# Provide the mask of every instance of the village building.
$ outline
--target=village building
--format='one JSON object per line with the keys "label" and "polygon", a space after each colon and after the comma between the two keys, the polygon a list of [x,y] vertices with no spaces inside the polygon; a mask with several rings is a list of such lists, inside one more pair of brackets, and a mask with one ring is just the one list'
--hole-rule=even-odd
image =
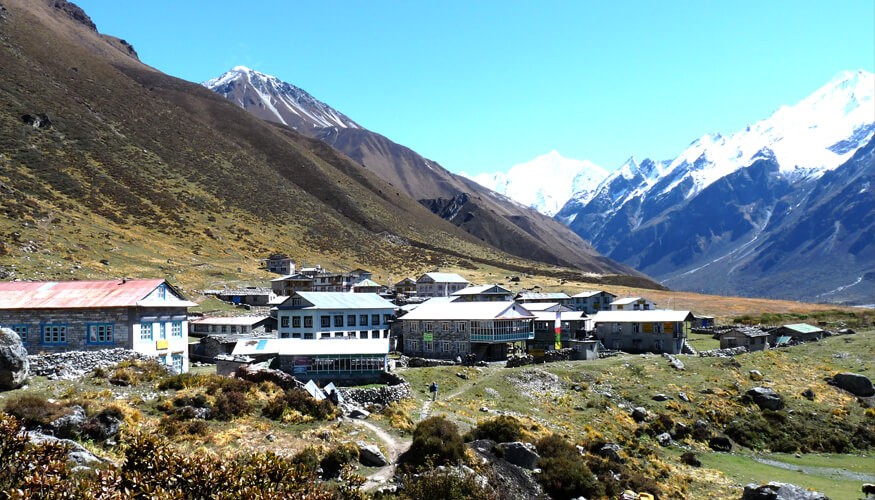
{"label": "village building", "polygon": [[313,277],[301,273],[282,276],[271,280],[271,289],[276,296],[289,296],[298,291],[313,291]]}
{"label": "village building", "polygon": [[214,296],[220,300],[237,305],[244,305],[260,307],[267,307],[271,299],[277,295],[269,288],[252,286],[243,288],[231,289],[205,290],[203,295],[210,295]]}
{"label": "village building", "polygon": [[322,271],[312,276],[312,291],[317,292],[351,292],[354,284],[364,280],[370,280],[372,277],[372,273],[361,269],[357,269],[351,272],[333,273]]}
{"label": "village building", "polygon": [[393,289],[397,295],[403,295],[408,297],[416,294],[416,280],[409,277],[406,277],[393,285]]}
{"label": "village building", "polygon": [[771,345],[782,345],[792,341],[797,342],[802,342],[819,341],[824,337],[825,331],[818,327],[804,323],[785,325],[774,329],[769,332],[770,336],[769,341]]}
{"label": "village building", "polygon": [[232,373],[240,363],[241,357],[248,363],[273,359],[270,366],[293,375],[297,380],[312,380],[322,383],[330,381],[339,385],[354,385],[379,381],[381,376],[387,369],[389,339],[381,337],[375,338],[339,338],[306,340],[286,338],[276,339],[240,339],[232,352],[233,358],[227,362],[221,363],[222,369],[217,364],[217,373],[223,374]]}
{"label": "village building", "polygon": [[238,341],[245,339],[262,338],[276,338],[275,332],[261,332],[257,331],[249,334],[210,334],[201,338],[199,343],[189,343],[189,358],[193,361],[198,361],[216,363],[220,357],[231,355]]}
{"label": "village building", "polygon": [[432,272],[424,274],[417,279],[416,290],[417,296],[422,298],[435,297],[446,297],[450,296],[455,292],[465,288],[470,284],[466,279],[455,273],[449,273]]}
{"label": "village building", "polygon": [[610,304],[609,311],[640,311],[655,310],[655,305],[653,302],[641,297],[626,297],[624,298],[614,299]]}
{"label": "village building", "polygon": [[536,317],[519,304],[512,302],[435,302],[428,301],[397,320],[402,323],[403,350],[406,355],[433,358],[454,359],[472,353],[480,360],[504,360],[512,343],[521,346],[523,342],[534,339],[533,321]]}
{"label": "village building", "polygon": [[188,372],[188,328],[187,309],[198,304],[184,299],[179,291],[162,279],[124,279],[100,281],[35,282],[18,281],[0,283],[0,326],[10,328],[20,335],[27,350],[32,353],[45,352],[49,353],[116,348],[124,348],[155,357],[163,364],[174,367],[179,372]]}
{"label": "village building", "polygon": [[395,308],[394,304],[373,293],[315,292],[296,292],[276,308],[279,338],[305,339],[352,338],[388,338]]}
{"label": "village building", "polygon": [[571,306],[574,310],[583,312],[589,315],[592,315],[602,310],[610,310],[610,305],[617,296],[605,291],[597,290],[595,291],[584,291],[571,296]]}
{"label": "village building", "polygon": [[295,274],[296,265],[293,259],[284,254],[278,254],[271,254],[265,261],[265,267],[267,271],[275,274],[286,275]]}
{"label": "village building", "polygon": [[528,302],[530,303],[525,303],[525,307],[528,311],[533,312],[557,312],[572,311],[572,309],[568,307],[564,306],[557,302]]}
{"label": "village building", "polygon": [[[567,347],[570,340],[585,339],[587,332],[592,329],[591,320],[584,313],[577,311],[572,311],[557,304],[543,303],[551,306],[551,310],[543,310],[531,311],[528,306],[537,305],[533,303],[523,305],[535,315],[534,324],[534,338],[527,342],[527,352],[536,357],[543,356],[545,351],[556,350]],[[560,338],[556,338],[555,331],[557,315],[560,323]]]}
{"label": "village building", "polygon": [[455,302],[485,302],[492,301],[507,302],[513,300],[513,292],[499,285],[484,285],[480,286],[469,286],[454,292],[450,295],[456,298]]}
{"label": "village building", "polygon": [[764,350],[769,348],[769,333],[758,328],[748,327],[738,327],[720,333],[719,339],[721,349],[740,347],[746,347],[748,351],[757,351]]}
{"label": "village building", "polygon": [[276,330],[276,319],[266,315],[258,316],[206,317],[189,321],[189,335],[203,337],[203,336],[219,334],[239,334],[244,335],[269,333]]}
{"label": "village building", "polygon": [[352,292],[357,293],[372,293],[376,294],[380,293],[383,287],[379,284],[369,279],[364,279],[352,285]]}
{"label": "village building", "polygon": [[571,302],[571,298],[565,292],[538,292],[524,291],[517,294],[514,299],[516,301],[523,304],[538,303],[558,303],[564,306],[570,306]]}
{"label": "village building", "polygon": [[681,352],[691,329],[692,313],[688,311],[662,310],[640,311],[615,311],[601,311],[592,317],[597,337],[606,348],[638,353],[647,352],[677,354]]}

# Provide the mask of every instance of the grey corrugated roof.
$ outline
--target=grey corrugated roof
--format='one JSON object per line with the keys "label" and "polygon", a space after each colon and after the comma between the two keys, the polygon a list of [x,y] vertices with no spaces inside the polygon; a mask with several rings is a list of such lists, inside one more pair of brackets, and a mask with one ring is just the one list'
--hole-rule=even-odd
{"label": "grey corrugated roof", "polygon": [[669,322],[692,321],[693,317],[691,311],[667,310],[646,310],[644,311],[600,311],[592,316],[594,323],[620,323],[643,322]]}
{"label": "grey corrugated roof", "polygon": [[490,285],[470,286],[452,293],[451,295],[473,295],[482,294],[491,289],[495,288],[496,290],[490,293],[499,294],[512,294],[513,292],[499,285],[492,284]]}
{"label": "grey corrugated roof", "polygon": [[389,338],[369,339],[355,339],[341,338],[319,339],[279,339],[275,338],[265,339],[250,338],[238,340],[232,354],[236,356],[241,355],[274,354],[290,356],[336,355],[347,354],[386,354],[389,350]]}
{"label": "grey corrugated roof", "polygon": [[517,295],[522,299],[541,300],[551,299],[560,300],[569,299],[570,297],[566,293],[562,292],[543,293],[527,292],[521,292]]}
{"label": "grey corrugated roof", "polygon": [[604,293],[615,297],[617,296],[612,293],[600,290],[595,290],[593,291],[583,291],[576,294],[571,297],[576,298],[585,298]]}
{"label": "grey corrugated roof", "polygon": [[436,282],[441,283],[468,283],[468,280],[455,273],[450,273],[430,272],[423,275],[424,276],[428,276]]}
{"label": "grey corrugated roof", "polygon": [[395,305],[374,293],[327,292],[310,292],[300,291],[295,293],[314,306],[307,308],[326,309],[373,309],[386,308],[394,310]]}

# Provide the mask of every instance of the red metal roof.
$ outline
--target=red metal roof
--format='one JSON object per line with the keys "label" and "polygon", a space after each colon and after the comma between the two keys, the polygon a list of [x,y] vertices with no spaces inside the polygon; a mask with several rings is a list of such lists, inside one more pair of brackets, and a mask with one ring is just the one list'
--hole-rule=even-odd
{"label": "red metal roof", "polygon": [[132,280],[46,282],[0,282],[0,309],[91,308],[134,307],[166,280],[160,279],[144,279]]}

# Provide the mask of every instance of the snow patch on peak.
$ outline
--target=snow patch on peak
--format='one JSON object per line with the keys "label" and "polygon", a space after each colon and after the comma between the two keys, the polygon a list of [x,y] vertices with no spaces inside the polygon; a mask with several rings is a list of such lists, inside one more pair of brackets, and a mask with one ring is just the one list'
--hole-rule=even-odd
{"label": "snow patch on peak", "polygon": [[574,192],[593,190],[607,174],[606,170],[590,161],[570,159],[563,156],[557,151],[553,150],[529,161],[512,166],[507,172],[483,173],[474,176],[462,174],[481,185],[535,209],[550,217],[557,213]]}

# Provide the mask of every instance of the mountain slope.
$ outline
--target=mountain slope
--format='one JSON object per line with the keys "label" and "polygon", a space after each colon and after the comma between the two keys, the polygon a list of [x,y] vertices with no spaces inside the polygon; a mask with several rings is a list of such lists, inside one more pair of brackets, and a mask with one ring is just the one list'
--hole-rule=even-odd
{"label": "mountain slope", "polygon": [[[594,192],[584,192],[572,198],[556,216],[606,255],[642,270],[674,288],[712,293],[855,303],[873,303],[875,253],[864,254],[857,250],[869,247],[869,221],[875,213],[871,186],[864,173],[874,165],[869,150],[875,128],[875,75],[862,71],[843,73],[793,107],[782,107],[770,117],[728,137],[706,134],[671,162],[630,161],[604,180]],[[856,183],[852,189],[835,182],[839,178]]]}
{"label": "mountain slope", "polygon": [[[239,67],[204,84],[237,105],[267,120],[293,127],[305,134],[323,141],[352,158],[394,186],[398,193],[409,195],[443,218],[452,222],[477,238],[513,255],[551,264],[576,268],[586,272],[642,276],[634,270],[605,258],[571,231],[550,218],[495,193],[466,178],[451,173],[439,165],[381,135],[362,128],[335,110],[309,96],[302,97],[300,89],[258,72]],[[326,127],[324,121],[311,120],[304,124],[288,118],[293,116],[306,121],[309,116],[338,116],[339,123]]]}
{"label": "mountain slope", "polygon": [[577,160],[565,158],[555,150],[526,162],[512,166],[508,171],[490,174],[484,173],[473,176],[466,176],[486,187],[549,216],[555,215],[573,194],[591,191],[609,174],[607,170],[586,160]]}
{"label": "mountain slope", "polygon": [[439,266],[471,266],[475,262],[527,270],[536,264],[500,252],[438,217],[366,169],[321,142],[261,120],[201,86],[170,77],[140,63],[129,42],[99,34],[87,15],[74,5],[60,0],[3,0],[0,21],[0,197],[0,274],[4,278],[62,279],[162,274],[185,283],[200,285],[259,275],[260,260],[270,251],[284,251],[305,262],[318,262],[329,268],[368,267],[382,283]]}

